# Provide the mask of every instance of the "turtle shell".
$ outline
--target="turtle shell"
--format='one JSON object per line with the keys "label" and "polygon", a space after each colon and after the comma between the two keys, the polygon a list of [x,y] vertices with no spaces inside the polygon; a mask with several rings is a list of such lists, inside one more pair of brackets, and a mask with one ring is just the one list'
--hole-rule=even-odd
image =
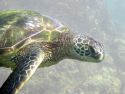
{"label": "turtle shell", "polygon": [[[7,10],[5,11],[1,11],[0,14],[0,52],[3,53],[5,52],[3,51],[8,51],[13,50],[14,47],[18,48],[25,44],[26,44],[28,39],[39,40],[43,42],[46,41],[47,43],[47,41],[51,42],[57,38],[60,33],[64,32],[69,31],[65,26],[55,19],[51,17],[44,15],[39,15],[41,14],[34,11],[26,10]],[[32,42],[31,40],[30,42]]]}

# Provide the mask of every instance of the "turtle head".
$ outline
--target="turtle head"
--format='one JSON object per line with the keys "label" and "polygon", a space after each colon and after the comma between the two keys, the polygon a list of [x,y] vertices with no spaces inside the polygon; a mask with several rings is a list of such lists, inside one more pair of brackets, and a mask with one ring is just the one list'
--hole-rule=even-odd
{"label": "turtle head", "polygon": [[94,40],[94,39],[84,35],[76,35],[78,36],[74,36],[73,39],[73,43],[72,47],[71,52],[72,55],[70,56],[74,59],[76,59],[82,61],[95,62],[99,62],[103,60],[104,58],[104,53],[102,44],[101,44],[98,42]]}

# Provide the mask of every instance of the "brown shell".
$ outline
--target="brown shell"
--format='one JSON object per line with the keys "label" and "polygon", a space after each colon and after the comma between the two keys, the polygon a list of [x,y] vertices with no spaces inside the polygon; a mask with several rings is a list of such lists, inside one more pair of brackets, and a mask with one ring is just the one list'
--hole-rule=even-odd
{"label": "brown shell", "polygon": [[[68,31],[68,29],[58,21],[57,20],[52,18],[48,16],[43,16],[36,12],[27,10],[9,10],[7,11],[1,11],[0,14],[0,52],[3,53],[7,51],[12,50],[15,48],[18,48],[27,43],[29,39],[44,41],[48,41],[50,42],[54,40],[60,33]],[[32,42],[31,40],[30,42]]]}

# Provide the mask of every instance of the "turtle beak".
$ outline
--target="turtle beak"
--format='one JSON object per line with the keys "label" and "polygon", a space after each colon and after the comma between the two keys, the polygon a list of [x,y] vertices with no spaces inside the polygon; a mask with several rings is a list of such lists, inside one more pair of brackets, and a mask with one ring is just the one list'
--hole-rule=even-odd
{"label": "turtle beak", "polygon": [[105,55],[104,56],[104,52],[103,45],[97,42],[96,41],[96,46],[93,47],[94,49],[93,48],[94,52],[92,55],[93,58],[100,62],[101,61],[103,60]]}
{"label": "turtle beak", "polygon": [[99,61],[102,61],[103,60],[105,56],[104,52],[102,53],[100,53],[98,57]]}
{"label": "turtle beak", "polygon": [[94,55],[93,58],[97,60],[99,62],[103,60],[104,58],[104,53],[99,53],[101,54]]}

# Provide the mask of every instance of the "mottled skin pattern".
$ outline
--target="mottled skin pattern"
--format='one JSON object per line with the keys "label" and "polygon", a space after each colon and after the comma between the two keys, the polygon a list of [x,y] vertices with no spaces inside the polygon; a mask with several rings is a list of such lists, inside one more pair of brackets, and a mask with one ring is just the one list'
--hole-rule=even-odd
{"label": "mottled skin pattern", "polygon": [[3,67],[9,67],[13,69],[13,71],[8,78],[3,84],[1,88],[0,89],[0,94],[16,94],[19,90],[30,78],[36,70],[39,67],[43,67],[53,65],[57,63],[61,60],[65,58],[76,59],[81,61],[98,62],[103,60],[104,56],[103,48],[101,44],[93,39],[87,36],[83,35],[78,35],[74,34],[66,27],[58,21],[48,16],[43,16],[36,12],[27,10],[9,10],[7,11],[1,11],[0,14],[0,66]]}
{"label": "mottled skin pattern", "polygon": [[[101,57],[100,54],[104,54],[103,49],[102,43],[101,45],[99,42],[97,42],[93,39],[87,36],[83,35],[79,35],[75,37],[74,36],[73,42],[74,40],[74,49],[78,55],[81,55],[79,56],[84,57],[84,60],[89,61],[93,61],[90,59],[97,59],[95,58],[102,60],[104,58],[103,55]],[[94,54],[97,53],[99,54]],[[94,58],[91,58],[92,57]]]}

